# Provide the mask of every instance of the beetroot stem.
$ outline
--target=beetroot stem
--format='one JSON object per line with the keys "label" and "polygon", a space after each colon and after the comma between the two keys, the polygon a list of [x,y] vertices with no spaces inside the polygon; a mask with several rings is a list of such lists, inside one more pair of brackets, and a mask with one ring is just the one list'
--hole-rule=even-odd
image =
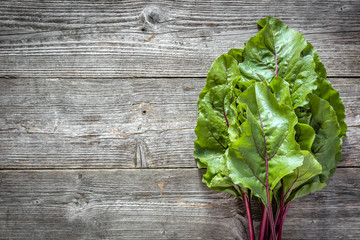
{"label": "beetroot stem", "polygon": [[260,240],[264,240],[264,238],[266,227],[268,221],[266,208],[263,204],[262,209],[262,214],[263,212],[262,219],[260,228],[259,239]]}
{"label": "beetroot stem", "polygon": [[246,209],[248,225],[249,235],[249,239],[251,240],[255,240],[254,230],[252,217],[251,214],[251,208],[249,198],[247,194],[245,193],[243,193],[243,199]]}
{"label": "beetroot stem", "polygon": [[278,233],[278,240],[281,240],[282,231],[282,227],[287,213],[289,207],[290,201],[285,208],[281,215],[282,215],[279,221],[280,221]]}

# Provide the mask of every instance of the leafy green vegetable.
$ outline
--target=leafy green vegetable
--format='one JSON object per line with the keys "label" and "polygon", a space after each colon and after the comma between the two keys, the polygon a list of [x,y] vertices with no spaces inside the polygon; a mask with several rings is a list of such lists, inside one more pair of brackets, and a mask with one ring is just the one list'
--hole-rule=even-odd
{"label": "leafy green vegetable", "polygon": [[341,146],[342,142],[341,137],[341,129],[339,124],[337,120],[336,114],[334,110],[327,101],[324,100],[314,94],[310,94],[309,97],[310,101],[309,105],[312,115],[310,122],[310,126],[314,128],[316,135],[314,142],[312,146],[312,151],[319,162],[322,166],[322,173],[320,174],[320,178],[321,182],[324,182],[330,178],[336,166],[340,160],[337,155],[341,153]]}
{"label": "leafy green vegetable", "polygon": [[314,94],[318,95],[321,98],[327,101],[335,111],[337,118],[339,125],[340,123],[341,131],[341,137],[346,136],[347,126],[345,122],[345,109],[339,94],[339,92],[334,89],[329,81],[323,78],[318,78],[317,86],[318,85],[316,92],[314,90]]}
{"label": "leafy green vegetable", "polygon": [[262,28],[257,35],[249,40],[245,46],[242,54],[243,60],[239,65],[240,72],[243,77],[250,80],[253,79],[259,81],[265,80],[271,82],[275,76],[279,76],[289,83],[291,98],[294,104],[294,108],[306,104],[306,96],[316,88],[316,83],[317,75],[315,71],[316,65],[311,55],[302,56],[302,52],[308,45],[304,37],[299,33],[289,28],[280,21],[274,18],[269,17],[261,20],[257,23]]}
{"label": "leafy green vegetable", "polygon": [[264,204],[269,205],[266,191],[274,189],[278,182],[285,176],[293,172],[295,168],[301,166],[303,159],[299,145],[295,142],[295,131],[294,127],[297,122],[297,118],[295,114],[289,106],[279,104],[266,83],[255,83],[239,96],[237,100],[237,104],[245,104],[247,111],[247,119],[241,126],[241,136],[239,140],[231,144],[229,150],[227,158],[227,165],[229,169],[231,179],[233,179],[234,183],[242,185],[250,189],[261,198]]}
{"label": "leafy green vegetable", "polygon": [[[195,131],[196,135],[194,155],[198,163],[198,167],[207,169],[202,181],[213,190],[226,192],[243,199],[247,212],[250,240],[255,239],[251,217],[250,199],[253,195],[261,200],[264,212],[260,234],[260,239],[281,239],[281,230],[290,202],[295,199],[322,189],[335,171],[341,157],[342,138],[346,136],[345,109],[339,94],[326,79],[327,73],[316,51],[311,44],[306,41],[303,35],[289,28],[278,19],[268,17],[257,21],[261,31],[246,43],[242,49],[232,49],[215,60],[208,74],[205,87],[199,95],[198,105],[199,115]],[[276,208],[276,214],[272,213]]]}
{"label": "leafy green vegetable", "polygon": [[295,137],[296,140],[302,150],[306,150],[311,151],[311,148],[313,144],[316,134],[315,135],[315,130],[310,126],[308,124],[298,123],[295,127],[296,134]]}
{"label": "leafy green vegetable", "polygon": [[200,94],[199,99],[200,101],[210,89],[215,86],[222,85],[226,85],[230,86],[234,84],[232,83],[237,80],[240,74],[237,64],[238,63],[235,58],[234,59],[231,55],[225,54],[224,54],[217,58],[216,60],[213,64],[210,71],[209,71],[206,82],[206,86]]}
{"label": "leafy green vegetable", "polygon": [[302,165],[299,167],[292,173],[288,175],[283,178],[283,194],[285,198],[289,196],[289,200],[294,200],[294,199],[315,191],[321,190],[327,184],[311,181],[316,176],[321,174],[322,168],[318,161],[315,158],[309,151],[303,151],[304,160]]}
{"label": "leafy green vegetable", "polygon": [[275,76],[270,83],[270,86],[277,100],[280,104],[283,104],[287,105],[292,106],[292,102],[290,93],[289,84],[288,82],[287,82],[283,79],[277,76]]}

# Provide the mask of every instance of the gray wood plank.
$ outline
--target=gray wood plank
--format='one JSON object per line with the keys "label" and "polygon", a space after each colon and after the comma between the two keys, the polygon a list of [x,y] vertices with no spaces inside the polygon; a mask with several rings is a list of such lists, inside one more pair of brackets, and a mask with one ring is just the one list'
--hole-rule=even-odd
{"label": "gray wood plank", "polygon": [[[227,194],[210,191],[201,181],[202,171],[195,169],[130,169],[126,170],[86,170],[76,171],[48,170],[38,171],[0,171],[0,226],[1,238],[8,239],[203,239],[246,239],[246,223],[244,209],[242,203]],[[360,232],[360,207],[359,202],[360,192],[358,186],[360,179],[360,169],[339,169],[323,191],[312,194],[292,203],[284,227],[284,239],[358,239]],[[252,205],[255,216],[255,228],[259,228],[260,215],[257,203],[253,200]]]}
{"label": "gray wood plank", "polygon": [[314,45],[328,70],[329,76],[360,76],[359,60],[360,20],[358,16],[360,9],[360,2],[356,0],[330,1],[325,0],[313,1],[300,0],[286,1],[260,1],[254,2],[250,0],[234,1],[148,1],[144,2],[132,1],[52,1],[0,1],[0,76],[31,77],[134,77],[170,77],[175,76],[204,77],[214,59],[231,48],[241,48],[244,42],[257,33],[256,21],[269,15],[280,18],[291,27],[305,34],[306,39]]}
{"label": "gray wood plank", "polygon": [[[198,95],[205,83],[204,78],[104,79],[24,78],[5,79],[1,78],[0,83],[0,168],[107,168],[162,167],[195,167],[193,156],[194,129],[196,125]],[[344,161],[341,166],[360,166],[360,149],[358,143],[360,139],[360,112],[359,107],[360,97],[359,78],[333,78],[329,79],[340,92],[346,106],[347,122],[349,126],[348,137],[344,143]]]}

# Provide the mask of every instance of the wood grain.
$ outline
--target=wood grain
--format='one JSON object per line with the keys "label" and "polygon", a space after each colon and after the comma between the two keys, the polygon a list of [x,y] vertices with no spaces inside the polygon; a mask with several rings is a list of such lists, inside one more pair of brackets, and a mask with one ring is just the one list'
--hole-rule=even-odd
{"label": "wood grain", "polygon": [[[1,78],[0,83],[0,132],[1,146],[0,165],[1,169],[12,168],[129,168],[139,167],[162,168],[171,167],[195,167],[193,152],[194,131],[197,117],[197,98],[206,81],[202,78],[165,78],[107,79],[19,78],[9,79]],[[346,107],[347,122],[349,129],[344,144],[344,161],[340,166],[360,166],[359,130],[360,122],[360,111],[358,105],[360,98],[359,78],[333,78],[329,79],[340,92]]]}
{"label": "wood grain", "polygon": [[[201,182],[202,171],[195,169],[126,169],[122,170],[92,170],[70,171],[55,170],[47,171],[1,171],[0,194],[0,232],[9,239],[155,239],[246,239],[246,222],[242,203],[228,194],[211,191]],[[359,201],[360,193],[358,185],[360,180],[360,169],[339,169],[324,190],[308,196],[292,203],[284,228],[284,239],[357,239],[360,233],[360,208]],[[258,231],[260,217],[259,209],[256,202],[251,202],[255,215],[255,226]]]}
{"label": "wood grain", "polygon": [[[233,48],[239,48],[258,32],[256,22],[261,18],[270,15],[278,18],[295,30],[300,31],[317,50],[328,71],[329,79],[342,96],[346,109],[348,132],[343,147],[343,162],[325,189],[294,202],[285,221],[283,239],[357,239],[360,234],[360,167],[360,63],[360,0],[321,0],[317,1],[295,0],[230,1],[216,0],[193,1],[189,0],[173,1],[53,0],[2,0],[0,7],[0,239],[231,239],[247,239],[245,214],[242,203],[227,194],[210,191],[201,181],[203,170],[196,169],[193,153],[194,129],[197,117],[196,98],[205,84],[206,74],[215,58]],[[256,202],[252,202],[257,232],[259,227],[260,213]]]}
{"label": "wood grain", "polygon": [[328,70],[329,76],[360,76],[359,60],[360,18],[360,2],[356,0],[336,1],[321,0],[317,1],[296,0],[292,1],[259,1],[255,3],[249,0],[237,1],[152,1],[141,2],[133,1],[36,1],[1,1],[0,36],[0,76],[31,77],[89,77],[93,78],[110,77],[204,77],[216,57],[232,48],[241,48],[244,43],[257,32],[256,21],[269,15],[280,18],[291,27],[303,33],[306,39],[314,45]]}

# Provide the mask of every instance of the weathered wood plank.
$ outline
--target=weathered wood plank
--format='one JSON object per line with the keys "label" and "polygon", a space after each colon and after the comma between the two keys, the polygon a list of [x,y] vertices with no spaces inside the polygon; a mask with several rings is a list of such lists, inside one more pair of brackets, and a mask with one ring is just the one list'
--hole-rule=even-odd
{"label": "weathered wood plank", "polygon": [[[226,194],[210,191],[201,181],[202,171],[195,169],[178,169],[174,170],[158,169],[131,169],[129,170],[35,171],[1,171],[0,194],[0,226],[1,238],[10,239],[170,239],[247,239],[245,231],[246,225],[244,210],[241,202]],[[360,192],[357,185],[360,181],[360,169],[339,169],[325,189],[293,203],[289,211],[284,228],[284,239],[357,239],[360,233]],[[253,202],[256,230],[259,226],[260,216],[257,204]]]}
{"label": "weathered wood plank", "polygon": [[317,1],[296,0],[292,1],[259,1],[255,3],[251,0],[235,1],[148,1],[144,2],[130,1],[80,1],[0,1],[0,38],[0,76],[33,77],[145,77],[183,76],[192,77],[204,77],[214,59],[231,48],[239,48],[252,36],[257,32],[256,22],[261,18],[270,15],[280,18],[291,27],[305,34],[306,39],[314,45],[328,70],[329,76],[360,76],[359,60],[360,20],[358,16],[360,9],[360,2],[356,0],[336,1],[321,0]]}
{"label": "weathered wood plank", "polygon": [[359,200],[360,195],[359,186],[359,176],[360,169],[338,169],[332,180],[329,181],[328,186],[324,190],[309,196],[297,200],[291,205],[286,222],[283,235],[285,239],[358,239],[360,235],[360,222],[357,216],[360,216],[358,212],[360,207]]}
{"label": "weathered wood plank", "polygon": [[[67,79],[59,78],[37,79],[23,78],[7,79],[1,78],[0,83],[0,168],[85,168],[182,167],[195,167],[193,156],[194,129],[197,117],[197,97],[205,83],[205,79],[201,78],[109,79]],[[341,166],[360,166],[359,130],[360,122],[360,97],[359,78],[334,78],[330,80],[342,96],[346,107],[347,123],[350,127],[344,145],[344,161]]]}

